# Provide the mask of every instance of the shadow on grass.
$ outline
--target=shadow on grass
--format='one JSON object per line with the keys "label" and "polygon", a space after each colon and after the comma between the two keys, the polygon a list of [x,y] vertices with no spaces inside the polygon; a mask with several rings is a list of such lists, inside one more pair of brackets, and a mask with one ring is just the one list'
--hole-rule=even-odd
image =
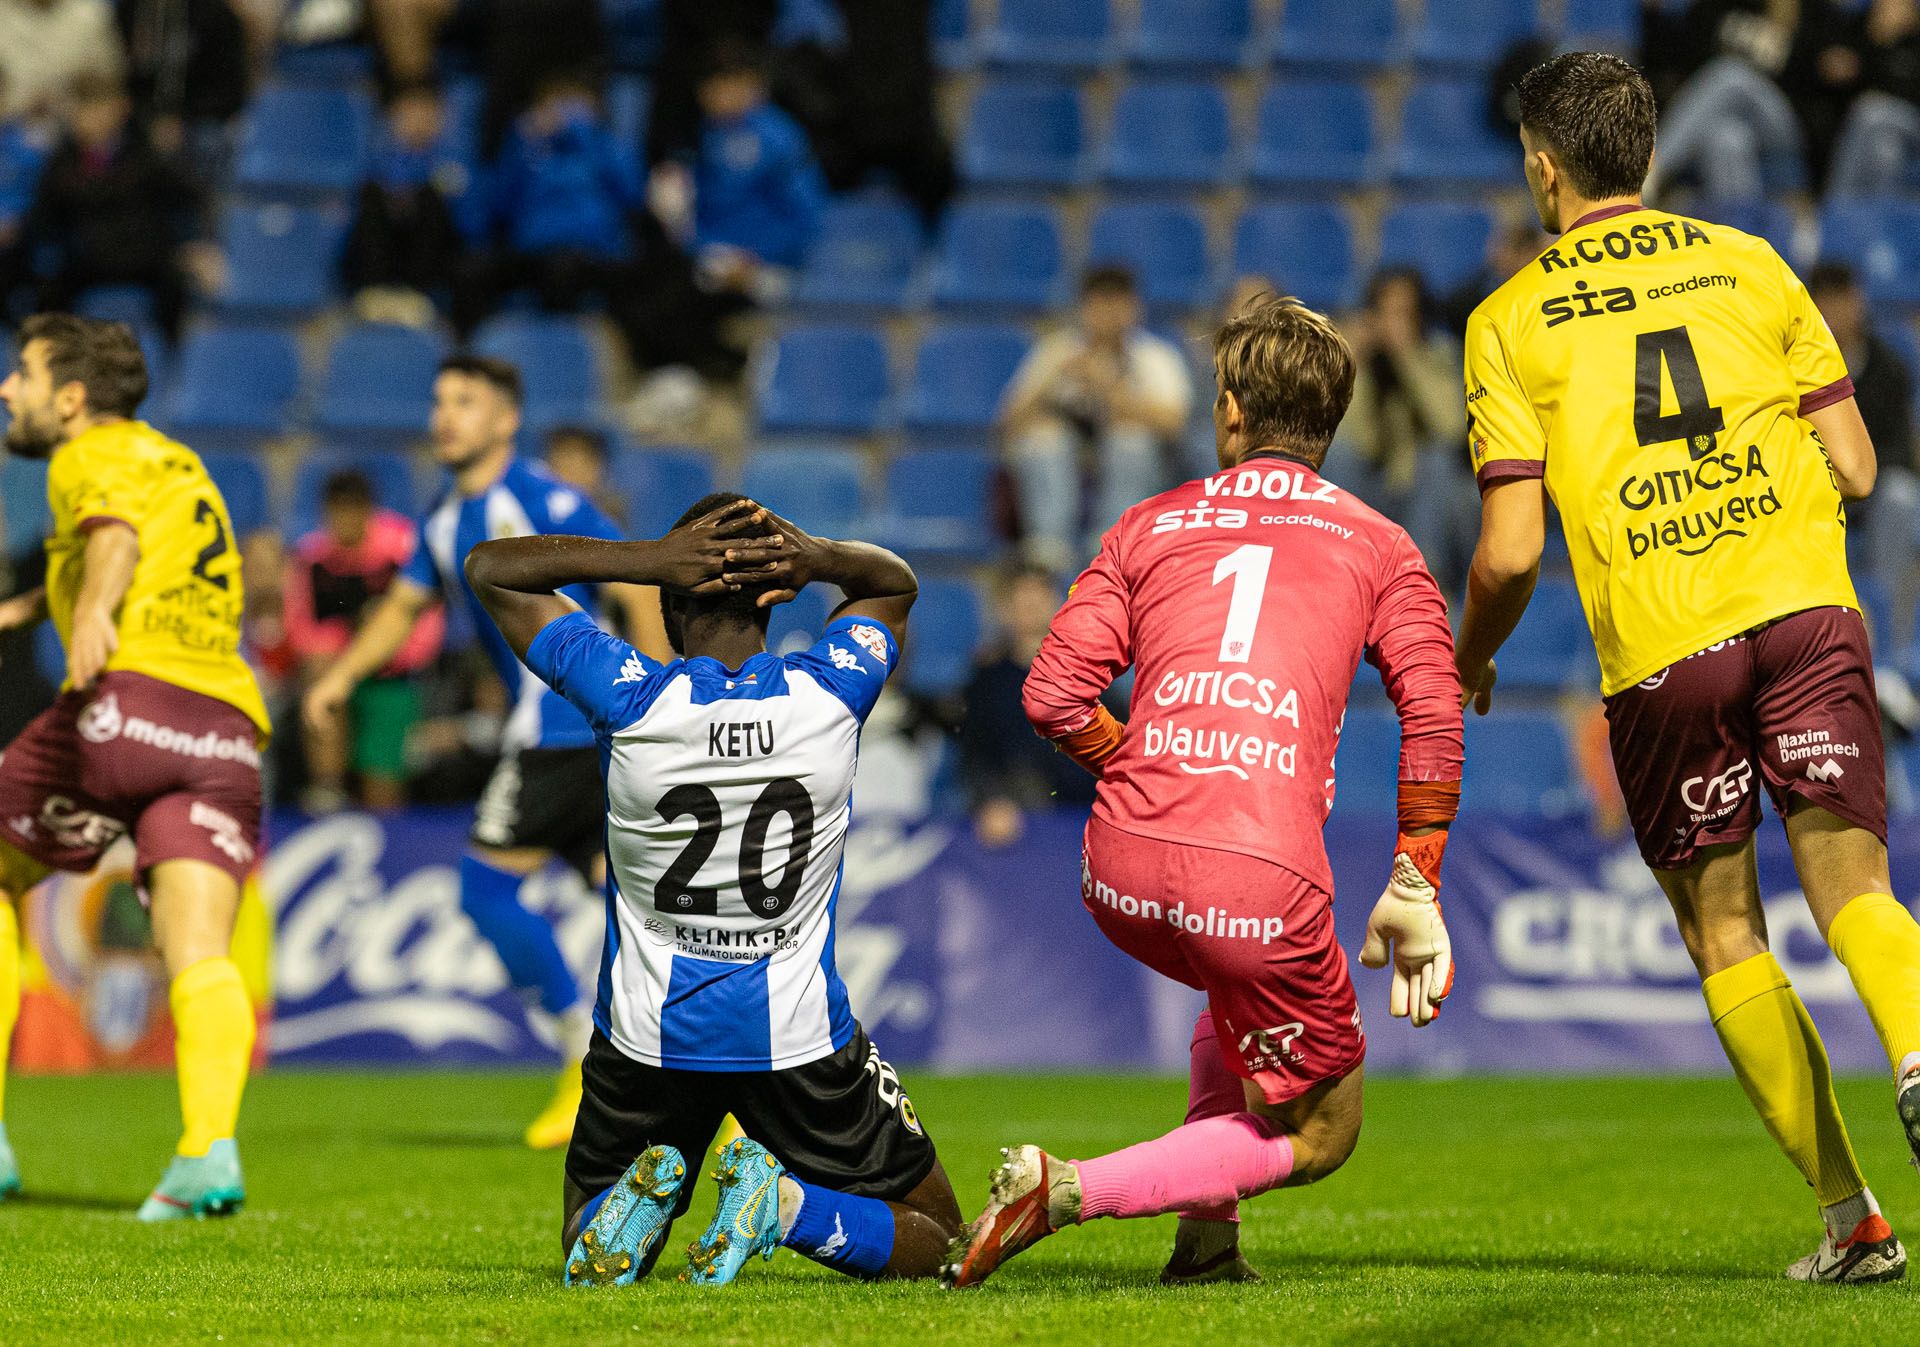
{"label": "shadow on grass", "polygon": [[113,1197],[91,1194],[52,1193],[41,1191],[23,1191],[7,1199],[0,1207],[0,1212],[15,1207],[122,1213],[131,1218],[139,1204],[124,1197]]}
{"label": "shadow on grass", "polygon": [[527,1150],[526,1146],[519,1133],[504,1131],[496,1132],[472,1131],[411,1131],[386,1133],[383,1139],[391,1144],[408,1147],[498,1150]]}

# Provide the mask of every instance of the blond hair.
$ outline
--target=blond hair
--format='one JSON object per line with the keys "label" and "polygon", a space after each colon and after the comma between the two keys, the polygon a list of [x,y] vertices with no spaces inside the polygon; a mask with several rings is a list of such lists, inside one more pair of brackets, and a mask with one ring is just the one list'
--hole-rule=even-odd
{"label": "blond hair", "polygon": [[1305,455],[1317,463],[1323,458],[1352,397],[1356,363],[1347,341],[1328,318],[1291,297],[1269,295],[1248,304],[1223,324],[1214,339],[1214,366],[1220,392],[1234,394],[1243,414],[1247,444],[1252,447],[1275,447]]}

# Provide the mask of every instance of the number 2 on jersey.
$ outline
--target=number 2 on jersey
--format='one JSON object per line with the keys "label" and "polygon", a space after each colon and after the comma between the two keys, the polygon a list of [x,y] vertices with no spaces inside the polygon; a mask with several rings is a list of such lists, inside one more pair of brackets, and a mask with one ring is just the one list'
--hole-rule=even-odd
{"label": "number 2 on jersey", "polygon": [[1273,553],[1271,546],[1246,544],[1227,554],[1217,563],[1212,576],[1212,584],[1217,586],[1227,575],[1234,577],[1227,618],[1221,641],[1218,658],[1220,663],[1248,663],[1259,618]]}
{"label": "number 2 on jersey", "polygon": [[[738,884],[752,916],[764,918],[784,914],[798,893],[810,855],[814,826],[814,805],[804,786],[792,777],[770,781],[750,808],[742,835]],[[711,787],[688,782],[670,789],[655,806],[659,816],[668,821],[691,816],[696,826],[685,847],[656,883],[653,900],[656,910],[683,916],[718,914],[718,891],[710,886],[694,886],[691,881],[714,851],[723,827],[721,806]],[[790,835],[786,859],[778,882],[767,884],[765,847],[773,818],[783,813],[789,817]]]}

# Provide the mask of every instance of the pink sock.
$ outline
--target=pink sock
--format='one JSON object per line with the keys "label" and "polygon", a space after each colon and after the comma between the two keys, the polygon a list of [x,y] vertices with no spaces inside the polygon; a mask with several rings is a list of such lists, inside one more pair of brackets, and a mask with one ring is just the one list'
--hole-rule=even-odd
{"label": "pink sock", "polygon": [[[1232,1073],[1223,1059],[1209,1008],[1203,1009],[1198,1018],[1190,1046],[1189,1102],[1185,1122],[1192,1123],[1207,1118],[1243,1112],[1247,1104],[1241,1079]],[[1236,1199],[1216,1205],[1194,1207],[1177,1213],[1183,1219],[1236,1222],[1240,1219]]]}
{"label": "pink sock", "polygon": [[1293,1170],[1293,1148],[1277,1122],[1246,1111],[1187,1124],[1162,1137],[1092,1160],[1075,1162],[1082,1188],[1081,1221],[1103,1216],[1129,1218],[1216,1207],[1278,1187]]}

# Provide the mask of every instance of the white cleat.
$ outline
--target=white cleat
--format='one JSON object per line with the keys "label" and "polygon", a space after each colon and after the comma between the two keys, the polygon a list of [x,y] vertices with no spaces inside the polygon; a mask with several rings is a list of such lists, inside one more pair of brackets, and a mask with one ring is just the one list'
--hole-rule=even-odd
{"label": "white cleat", "polygon": [[1907,1260],[1905,1251],[1882,1216],[1875,1214],[1864,1219],[1845,1240],[1836,1242],[1830,1232],[1824,1236],[1816,1251],[1792,1264],[1784,1273],[1789,1279],[1804,1282],[1864,1284],[1901,1280],[1905,1276]]}

